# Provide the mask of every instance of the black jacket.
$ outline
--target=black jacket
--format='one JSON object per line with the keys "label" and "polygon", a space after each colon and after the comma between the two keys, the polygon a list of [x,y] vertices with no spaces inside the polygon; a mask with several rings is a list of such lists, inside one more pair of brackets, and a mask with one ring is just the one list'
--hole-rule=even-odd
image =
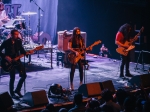
{"label": "black jacket", "polygon": [[[12,43],[12,39],[10,38],[8,39],[1,44],[0,49],[0,55],[3,59],[5,56],[11,56],[9,57],[14,58],[20,55],[21,54],[26,54],[26,52],[23,47],[22,45],[22,41],[20,39],[16,39],[14,44]],[[15,54],[14,55],[12,51],[13,47],[12,46],[14,45]],[[4,52],[1,51],[5,50],[4,51]]]}

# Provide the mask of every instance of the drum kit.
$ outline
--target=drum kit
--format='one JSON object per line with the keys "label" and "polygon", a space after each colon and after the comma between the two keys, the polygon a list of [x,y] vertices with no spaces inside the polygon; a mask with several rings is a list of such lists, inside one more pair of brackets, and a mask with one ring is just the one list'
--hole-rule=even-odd
{"label": "drum kit", "polygon": [[[23,42],[21,43],[25,44],[29,44],[29,43],[32,39],[31,40],[32,32],[32,31],[30,27],[30,16],[38,14],[35,12],[25,12],[21,14],[21,16],[16,16],[16,17],[17,18],[13,19],[10,20],[1,27],[0,28],[0,43],[1,43],[5,40],[9,38],[10,38],[11,35],[10,34],[11,30],[14,29],[18,30],[20,34],[19,33],[19,37]],[[22,16],[23,16],[28,16],[28,25],[26,25],[26,21],[25,20]]]}

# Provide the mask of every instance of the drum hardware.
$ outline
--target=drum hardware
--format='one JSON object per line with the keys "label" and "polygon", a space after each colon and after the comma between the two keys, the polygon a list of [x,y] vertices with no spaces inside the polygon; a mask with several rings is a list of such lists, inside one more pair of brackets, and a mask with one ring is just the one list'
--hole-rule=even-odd
{"label": "drum hardware", "polygon": [[30,12],[25,12],[20,15],[22,15],[26,16],[38,14],[36,12],[32,12],[28,11]]}
{"label": "drum hardware", "polygon": [[[38,27],[38,44],[41,44],[39,42],[40,39],[39,39],[39,36],[40,36],[40,20],[41,18],[40,18],[41,15],[40,12],[42,11],[43,12],[44,12],[43,9],[36,3],[35,0],[31,0],[31,2],[33,2],[38,7],[38,26],[37,27]],[[38,56],[37,56],[39,58],[39,52],[38,52]],[[51,68],[53,68],[51,64]],[[51,63],[52,64],[52,63]]]}
{"label": "drum hardware", "polygon": [[[25,12],[20,15],[28,16],[28,26],[26,30],[25,24],[22,24],[23,28],[24,30],[25,28],[24,34],[26,35],[25,38],[25,45],[26,43],[29,44],[29,45],[32,49],[34,47],[33,43],[34,44],[31,38],[32,32],[31,28],[30,27],[30,16],[33,15],[38,14],[35,12]],[[19,27],[19,26],[18,25],[18,27]]]}
{"label": "drum hardware", "polygon": [[24,21],[26,19],[22,18],[17,18],[19,19],[13,19],[16,21]]}

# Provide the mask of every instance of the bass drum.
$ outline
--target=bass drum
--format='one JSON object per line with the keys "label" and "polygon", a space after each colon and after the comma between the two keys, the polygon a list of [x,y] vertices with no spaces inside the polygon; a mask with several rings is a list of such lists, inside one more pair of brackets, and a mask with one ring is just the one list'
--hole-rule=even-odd
{"label": "bass drum", "polygon": [[[51,41],[51,38],[49,34],[44,32],[40,32],[39,36],[39,40],[40,44],[44,44],[45,46],[46,42],[47,41]],[[38,33],[35,33],[32,37],[33,42],[38,43]]]}

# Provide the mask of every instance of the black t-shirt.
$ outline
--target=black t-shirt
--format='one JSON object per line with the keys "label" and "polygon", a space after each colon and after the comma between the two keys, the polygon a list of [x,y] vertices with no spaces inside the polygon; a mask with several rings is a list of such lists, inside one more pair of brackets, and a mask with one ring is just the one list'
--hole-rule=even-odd
{"label": "black t-shirt", "polygon": [[[22,41],[20,39],[16,39],[13,44],[13,42],[12,42],[11,38],[3,42],[1,46],[0,47],[0,55],[1,57],[10,56],[12,58],[14,58],[20,55],[21,54],[26,54],[26,52],[23,47],[22,45]],[[2,51],[4,48],[5,52],[3,54]]]}
{"label": "black t-shirt", "polygon": [[85,48],[85,42],[83,37],[81,36],[76,36],[74,39],[73,37],[68,41],[72,43],[72,48]]}

